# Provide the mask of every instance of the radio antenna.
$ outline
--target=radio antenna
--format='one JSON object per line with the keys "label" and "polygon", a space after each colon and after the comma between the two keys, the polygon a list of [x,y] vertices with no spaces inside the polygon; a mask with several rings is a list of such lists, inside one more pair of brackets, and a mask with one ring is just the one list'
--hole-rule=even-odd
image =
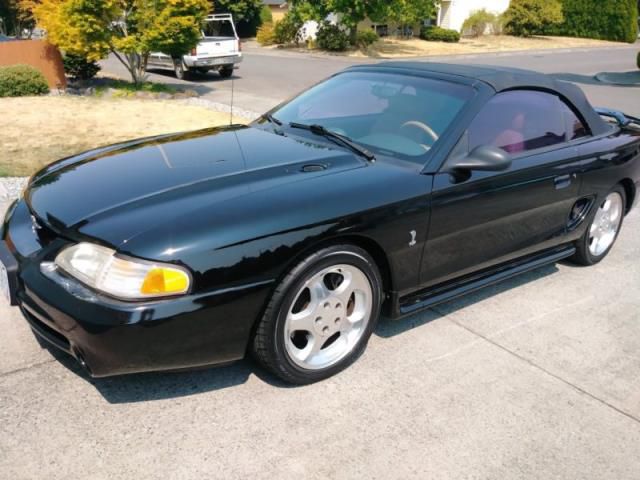
{"label": "radio antenna", "polygon": [[231,81],[231,94],[230,113],[230,125],[233,125],[233,114],[234,94],[234,77],[232,72]]}

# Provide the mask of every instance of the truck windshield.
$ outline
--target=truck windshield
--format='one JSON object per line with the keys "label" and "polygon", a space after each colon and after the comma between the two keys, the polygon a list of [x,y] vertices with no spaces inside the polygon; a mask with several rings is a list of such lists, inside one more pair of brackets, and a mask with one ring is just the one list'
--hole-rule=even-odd
{"label": "truck windshield", "polygon": [[232,23],[228,20],[219,20],[217,21],[209,21],[205,22],[202,28],[204,38],[205,37],[228,37],[235,38],[235,34]]}

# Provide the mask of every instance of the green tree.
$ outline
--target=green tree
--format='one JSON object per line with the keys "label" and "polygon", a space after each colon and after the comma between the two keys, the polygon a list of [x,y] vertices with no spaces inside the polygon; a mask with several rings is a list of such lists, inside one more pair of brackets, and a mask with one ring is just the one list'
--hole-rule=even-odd
{"label": "green tree", "polygon": [[217,13],[232,13],[236,27],[240,36],[250,36],[255,35],[257,29],[261,22],[261,18],[262,0],[211,0],[213,10]]}
{"label": "green tree", "polygon": [[[355,37],[355,33],[358,23],[368,18],[374,21],[383,21],[388,17],[389,11],[389,0],[327,0],[327,11],[339,14],[341,23],[350,29],[353,36]],[[399,0],[393,0],[393,3]]]}
{"label": "green tree", "polygon": [[178,58],[199,43],[201,32],[201,24],[210,9],[209,0],[44,0],[34,10],[37,21],[48,33],[49,41],[68,53],[80,55],[90,60],[97,60],[105,57],[111,52],[126,67],[134,83],[138,84],[143,81],[150,52],[160,51]]}
{"label": "green tree", "polygon": [[0,33],[9,34],[9,35],[15,33],[16,27],[16,23],[18,23],[18,8],[16,0],[4,0],[0,2]]}
{"label": "green tree", "polygon": [[518,36],[528,37],[552,25],[561,23],[564,19],[561,3],[557,0],[511,0],[510,6],[504,14],[504,21],[505,29],[508,33]]}
{"label": "green tree", "polygon": [[38,0],[0,0],[0,33],[4,33],[10,35],[12,34],[19,38],[23,36],[23,31],[27,32],[26,36],[30,37],[31,33],[35,26],[35,21],[32,12],[34,6],[38,4]]}
{"label": "green tree", "polygon": [[388,2],[386,15],[388,20],[394,21],[403,26],[408,25],[413,25],[429,18],[433,17],[436,11],[436,4],[435,0],[392,0]]}
{"label": "green tree", "polygon": [[341,23],[350,30],[352,44],[355,43],[358,23],[368,18],[374,22],[394,21],[404,25],[412,25],[432,16],[435,12],[437,0],[293,0],[294,9],[304,12],[301,16],[320,21],[324,20],[328,14],[333,13],[338,15]]}

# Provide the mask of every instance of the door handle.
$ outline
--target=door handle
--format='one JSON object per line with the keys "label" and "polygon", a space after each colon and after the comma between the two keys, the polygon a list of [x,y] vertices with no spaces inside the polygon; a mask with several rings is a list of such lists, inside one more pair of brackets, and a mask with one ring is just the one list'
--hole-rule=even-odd
{"label": "door handle", "polygon": [[575,178],[575,174],[568,174],[564,175],[558,176],[554,178],[554,183],[556,190],[562,189],[566,188],[570,186],[572,182],[572,179]]}

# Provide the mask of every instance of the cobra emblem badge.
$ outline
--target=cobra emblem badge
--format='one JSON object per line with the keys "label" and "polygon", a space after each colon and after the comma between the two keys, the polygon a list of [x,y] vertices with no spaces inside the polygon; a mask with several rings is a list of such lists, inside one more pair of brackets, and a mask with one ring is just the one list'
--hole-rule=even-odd
{"label": "cobra emblem badge", "polygon": [[415,245],[416,245],[416,238],[417,232],[414,230],[413,230],[409,232],[411,236],[411,241],[410,239],[409,246],[411,247]]}

